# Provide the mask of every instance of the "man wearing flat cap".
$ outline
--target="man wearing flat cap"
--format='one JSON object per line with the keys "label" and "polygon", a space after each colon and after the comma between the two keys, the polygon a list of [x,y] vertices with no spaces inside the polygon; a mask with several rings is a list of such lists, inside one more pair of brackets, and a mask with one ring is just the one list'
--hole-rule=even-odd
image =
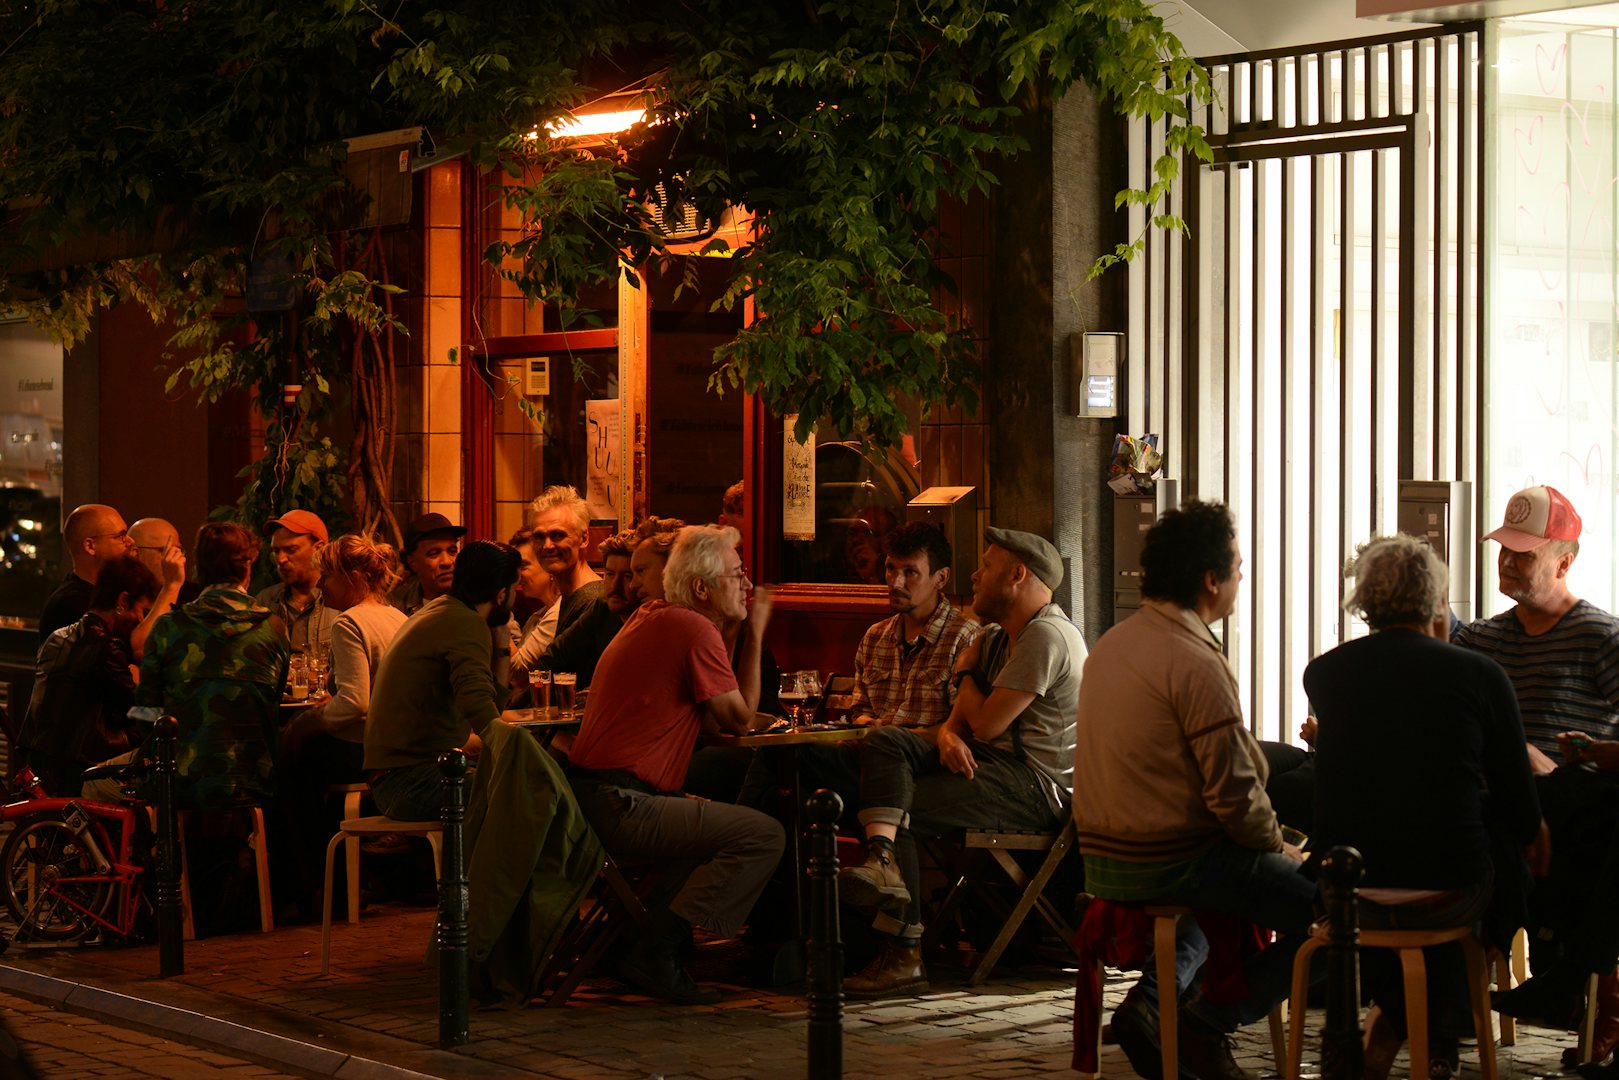
{"label": "man wearing flat cap", "polygon": [[443,514],[427,513],[411,521],[404,532],[401,559],[407,572],[403,581],[388,593],[388,603],[411,616],[426,603],[448,593],[450,589],[461,539],[468,530],[454,524]]}
{"label": "man wearing flat cap", "polygon": [[329,648],[332,628],[341,612],[325,606],[319,587],[318,553],[329,539],[326,525],[319,516],[309,510],[293,509],[267,522],[263,531],[270,541],[271,553],[280,581],[261,590],[254,597],[254,604],[269,609],[281,618],[286,627],[294,652],[314,656],[323,656]]}
{"label": "man wearing flat cap", "polygon": [[1065,576],[1061,557],[1051,543],[1031,533],[989,527],[981,567],[973,576],[973,611],[988,625],[984,633],[958,655],[955,666],[956,700],[934,743],[903,727],[879,727],[860,745],[860,819],[867,837],[867,862],[839,874],[840,897],[847,903],[876,912],[874,926],[883,935],[878,955],[864,971],[844,981],[846,996],[865,999],[921,993],[928,985],[920,955],[921,919],[916,841],[963,828],[1045,831],[1057,829],[1070,799],[1074,722],[1085,650],[1081,635],[1051,596]]}

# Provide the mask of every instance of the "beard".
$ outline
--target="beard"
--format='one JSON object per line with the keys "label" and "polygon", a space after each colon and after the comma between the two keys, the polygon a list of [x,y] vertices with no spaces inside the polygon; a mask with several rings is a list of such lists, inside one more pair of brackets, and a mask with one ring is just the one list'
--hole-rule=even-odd
{"label": "beard", "polygon": [[485,622],[494,629],[505,625],[510,621],[513,608],[513,602],[509,597],[504,604],[497,602],[492,605]]}

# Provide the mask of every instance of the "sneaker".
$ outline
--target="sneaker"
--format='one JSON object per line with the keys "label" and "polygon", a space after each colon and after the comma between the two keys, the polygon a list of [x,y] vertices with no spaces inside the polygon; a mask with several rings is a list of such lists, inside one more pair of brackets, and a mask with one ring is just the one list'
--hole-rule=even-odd
{"label": "sneaker", "polygon": [[911,897],[896,863],[892,846],[868,841],[866,860],[862,865],[841,869],[838,878],[839,899],[844,903],[861,909],[897,912],[909,904]]}

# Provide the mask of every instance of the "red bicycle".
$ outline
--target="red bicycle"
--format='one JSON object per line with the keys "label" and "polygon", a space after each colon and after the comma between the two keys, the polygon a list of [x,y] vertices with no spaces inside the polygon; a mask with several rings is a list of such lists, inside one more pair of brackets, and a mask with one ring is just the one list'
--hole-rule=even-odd
{"label": "red bicycle", "polygon": [[[21,795],[0,806],[0,819],[15,825],[0,854],[4,877],[3,900],[17,927],[13,940],[64,942],[82,940],[98,930],[117,939],[133,936],[142,907],[150,908],[141,888],[143,847],[151,834],[140,829],[147,813],[142,803],[132,796],[117,803],[49,796],[31,769],[24,768],[15,778]],[[147,770],[144,764],[93,766],[84,779],[117,778],[127,787]],[[0,937],[0,951],[8,943]]]}

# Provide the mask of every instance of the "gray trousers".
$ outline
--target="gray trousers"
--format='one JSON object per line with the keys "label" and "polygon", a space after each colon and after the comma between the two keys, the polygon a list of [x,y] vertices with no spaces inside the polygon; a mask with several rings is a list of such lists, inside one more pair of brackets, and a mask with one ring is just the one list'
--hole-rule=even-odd
{"label": "gray trousers", "polygon": [[614,859],[675,865],[685,877],[667,906],[675,915],[725,938],[737,934],[780,860],[785,844],[785,834],[779,822],[757,811],[738,806],[678,796],[648,794],[608,784],[575,779],[574,787],[584,814]]}

